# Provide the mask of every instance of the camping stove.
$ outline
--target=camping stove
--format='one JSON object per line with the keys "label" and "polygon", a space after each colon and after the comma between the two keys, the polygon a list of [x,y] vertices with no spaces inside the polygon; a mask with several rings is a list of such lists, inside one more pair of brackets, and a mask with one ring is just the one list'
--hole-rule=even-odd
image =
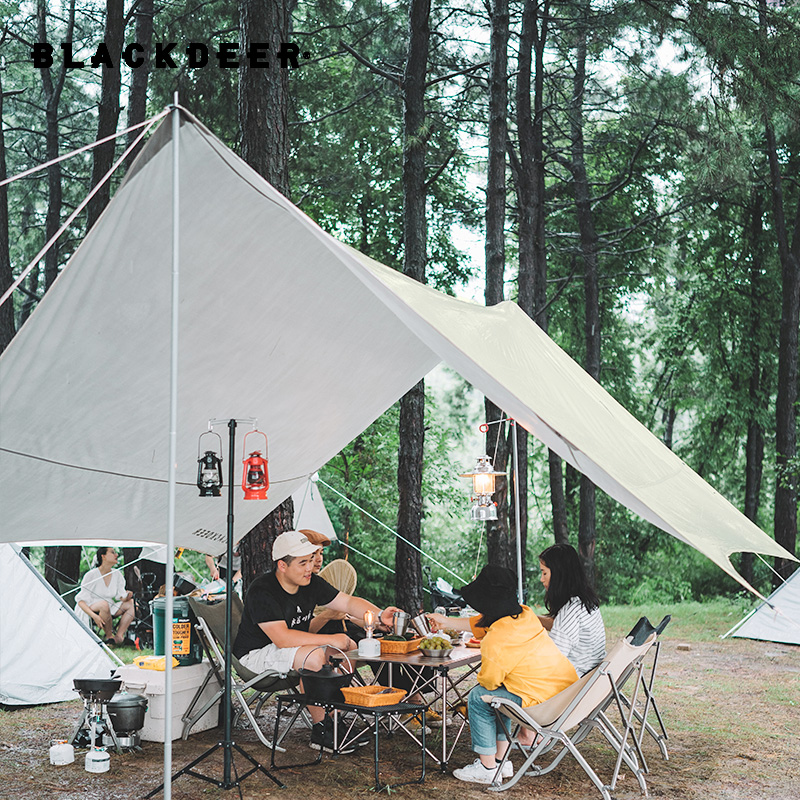
{"label": "camping stove", "polygon": [[83,747],[89,747],[93,750],[100,745],[106,736],[110,739],[117,752],[121,752],[121,748],[107,709],[107,704],[121,685],[121,680],[101,679],[73,679],[75,689],[84,701],[84,706],[82,715],[70,741],[74,746]]}

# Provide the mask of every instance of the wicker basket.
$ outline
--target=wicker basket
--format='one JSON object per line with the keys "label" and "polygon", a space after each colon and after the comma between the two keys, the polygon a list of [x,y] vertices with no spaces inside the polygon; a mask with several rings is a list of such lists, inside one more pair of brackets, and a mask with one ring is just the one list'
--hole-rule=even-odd
{"label": "wicker basket", "polygon": [[386,705],[393,705],[399,703],[407,693],[404,690],[384,687],[379,685],[369,685],[371,686],[353,687],[343,687],[341,690],[346,703],[361,706],[372,707]]}
{"label": "wicker basket", "polygon": [[380,639],[381,654],[404,654],[417,650],[423,637],[419,637],[414,639],[405,641],[396,641]]}

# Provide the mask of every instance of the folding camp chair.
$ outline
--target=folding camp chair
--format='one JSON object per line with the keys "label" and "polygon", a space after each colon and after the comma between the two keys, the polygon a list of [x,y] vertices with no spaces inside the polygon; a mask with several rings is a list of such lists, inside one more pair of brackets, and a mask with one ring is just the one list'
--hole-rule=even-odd
{"label": "folding camp chair", "polygon": [[[641,677],[642,659],[657,639],[654,632],[644,643],[636,646],[625,639],[620,640],[611,650],[604,661],[569,687],[543,703],[525,708],[505,698],[487,694],[483,699],[494,707],[500,724],[512,743],[498,768],[495,782],[489,788],[497,791],[509,789],[525,774],[536,776],[551,772],[568,752],[572,754],[599,790],[605,800],[610,800],[623,761],[636,778],[643,794],[647,794],[643,770],[640,766],[641,754],[636,735],[632,736],[634,717],[632,709],[636,704]],[[599,730],[617,754],[612,780],[605,785],[577,747],[593,729]],[[515,745],[527,756],[525,760],[512,779],[501,785],[497,783],[503,767]],[[623,733],[611,728],[604,713],[610,702],[615,702],[623,722]],[[621,695],[621,687],[635,672],[636,680],[629,702],[627,717]],[[548,766],[535,765],[536,758],[558,746],[562,747]],[[538,735],[529,747],[520,743],[518,736],[521,728],[531,729]],[[508,719],[516,726],[513,736],[509,733]]]}
{"label": "folding camp chair", "polygon": [[[651,736],[659,747],[663,759],[668,760],[669,756],[666,744],[668,736],[654,693],[654,687],[661,644],[660,637],[671,619],[671,615],[666,615],[657,626],[653,626],[647,617],[641,617],[626,638],[635,646],[642,644],[655,632],[657,640],[652,647],[653,657],[648,680],[641,683],[645,698],[643,710],[634,708],[633,713],[640,727],[637,737],[640,749],[645,732]],[[659,730],[648,722],[648,716],[651,710],[655,714]],[[625,694],[621,692],[621,698],[624,704],[630,707],[629,700]],[[649,771],[645,762],[644,766],[645,772]]]}
{"label": "folding camp chair", "polygon": [[[226,600],[210,603],[190,597],[189,603],[198,620],[197,630],[204,650],[211,664],[211,669],[182,717],[183,724],[182,739],[186,739],[192,726],[217,703],[224,693],[224,674],[225,660],[223,652],[225,635]],[[265,702],[276,692],[296,692],[300,681],[298,672],[281,673],[270,670],[257,674],[242,665],[236,657],[232,656],[231,690],[236,702],[235,724],[243,714],[263,744],[272,749],[272,743],[264,734],[257,719]],[[232,641],[238,631],[243,609],[241,598],[234,592],[231,610]],[[218,681],[219,689],[211,698],[198,707],[199,700],[208,682],[213,676]]]}

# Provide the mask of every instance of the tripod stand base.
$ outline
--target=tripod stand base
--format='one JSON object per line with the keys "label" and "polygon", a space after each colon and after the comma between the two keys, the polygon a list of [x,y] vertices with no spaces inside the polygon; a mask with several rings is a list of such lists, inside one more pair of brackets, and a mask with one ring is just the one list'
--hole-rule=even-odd
{"label": "tripod stand base", "polygon": [[[172,776],[172,781],[185,774],[205,781],[225,790],[237,788],[241,799],[241,783],[254,772],[261,772],[280,788],[287,788],[284,784],[243,749],[234,742],[219,742]],[[195,771],[194,767],[212,755],[222,748],[226,763],[225,775],[222,780],[218,780],[202,773]],[[234,750],[254,766],[240,776],[237,774],[235,779],[231,778],[230,773],[233,762],[233,754]],[[163,790],[164,784],[162,783],[145,796],[145,800],[152,797]]]}

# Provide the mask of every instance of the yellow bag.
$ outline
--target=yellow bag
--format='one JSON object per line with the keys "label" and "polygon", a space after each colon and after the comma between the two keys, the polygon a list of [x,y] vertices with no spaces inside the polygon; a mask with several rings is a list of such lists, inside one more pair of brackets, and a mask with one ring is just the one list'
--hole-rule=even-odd
{"label": "yellow bag", "polygon": [[[160,671],[166,671],[166,656],[156,656],[142,656],[134,658],[132,663],[136,666],[143,669],[148,669]],[[172,664],[173,668],[178,666],[179,664],[178,660],[174,657],[172,657]]]}

